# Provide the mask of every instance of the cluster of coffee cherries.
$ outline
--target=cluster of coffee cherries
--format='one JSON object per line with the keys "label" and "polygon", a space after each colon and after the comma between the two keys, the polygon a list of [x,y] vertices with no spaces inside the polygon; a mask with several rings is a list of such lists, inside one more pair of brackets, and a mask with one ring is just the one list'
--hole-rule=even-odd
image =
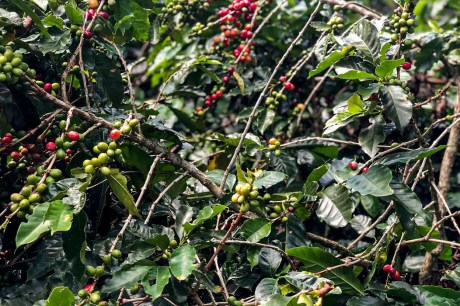
{"label": "cluster of coffee cherries", "polygon": [[304,106],[304,104],[300,103],[296,103],[292,111],[292,115],[295,116],[296,116],[303,110]]}
{"label": "cluster of coffee cherries", "polygon": [[162,8],[162,13],[169,15],[174,15],[182,11],[189,11],[191,10],[193,6],[201,5],[204,7],[208,7],[209,5],[210,4],[206,1],[192,0],[174,0],[170,2],[166,5],[166,6]]}
{"label": "cluster of coffee cherries", "polygon": [[[53,140],[55,141],[48,141],[45,146],[45,149],[50,152],[56,152],[57,159],[61,159],[67,162],[70,161],[70,156],[75,152],[71,149],[74,144],[74,142],[78,141],[83,137],[78,132],[74,131],[70,131],[63,137],[58,137]],[[59,127],[64,131],[67,122],[63,120],[59,122]]]}
{"label": "cluster of coffee cherries", "polygon": [[113,142],[108,143],[104,142],[100,142],[93,147],[93,152],[99,156],[88,159],[83,161],[84,172],[91,175],[95,174],[98,169],[103,175],[107,176],[111,174],[111,169],[107,166],[113,162],[115,158],[121,158],[123,152],[118,147],[117,143]]}
{"label": "cluster of coffee cherries", "polygon": [[243,302],[238,300],[237,299],[237,298],[233,296],[229,296],[227,300],[228,305],[233,306],[243,306]]}
{"label": "cluster of coffee cherries", "polygon": [[389,264],[385,264],[387,265],[384,265],[382,271],[390,275],[392,279],[396,281],[400,280],[401,277],[399,271],[398,271],[393,267]]}
{"label": "cluster of coffee cherries", "polygon": [[2,45],[3,41],[3,36],[0,36],[0,83],[13,84],[17,83],[22,75],[25,73],[31,78],[35,77],[36,73],[34,69],[29,68],[28,64],[23,61],[23,54],[13,50],[15,43],[11,42],[4,46]]}
{"label": "cluster of coffee cherries", "polygon": [[[396,42],[405,38],[407,33],[413,33],[416,23],[413,14],[401,7],[398,7],[394,12],[394,13],[391,17],[390,21],[388,23],[387,29],[393,31],[390,37],[391,41]],[[405,45],[412,45],[412,40],[403,41]]]}
{"label": "cluster of coffee cherries", "polygon": [[268,144],[269,144],[267,148],[269,150],[274,152],[272,153],[276,156],[280,156],[281,154],[280,145],[281,145],[280,141],[275,138],[270,138]]}
{"label": "cluster of coffee cherries", "polygon": [[335,31],[340,30],[344,28],[344,18],[338,15],[334,15],[327,23],[327,27],[328,26],[330,31]]}
{"label": "cluster of coffee cherries", "polygon": [[101,265],[95,267],[90,265],[85,266],[85,274],[91,278],[87,285],[84,286],[84,288],[79,290],[77,294],[82,301],[82,303],[86,302],[91,305],[104,306],[108,305],[108,302],[102,301],[100,291],[93,291],[95,286],[96,280],[105,274],[106,268],[110,267],[112,263],[113,259],[121,260],[123,256],[122,252],[118,249],[114,249],[110,254],[105,255],[101,257],[102,263]]}
{"label": "cluster of coffee cherries", "polygon": [[235,189],[236,193],[231,196],[231,202],[240,204],[240,211],[245,213],[245,212],[249,211],[251,205],[256,207],[260,205],[258,200],[259,196],[258,188],[248,183],[243,183],[241,182],[237,184]]}
{"label": "cluster of coffee cherries", "polygon": [[[354,171],[358,169],[359,165],[358,162],[354,161],[350,161],[352,162],[349,162],[349,168]],[[368,167],[365,167],[361,169],[360,173],[365,173],[369,170]]]}
{"label": "cluster of coffee cherries", "polygon": [[287,96],[281,92],[273,91],[272,91],[269,97],[266,98],[265,103],[266,107],[273,110],[277,108],[279,106],[280,102],[280,100],[285,101],[287,101]]}
{"label": "cluster of coffee cherries", "polygon": [[121,136],[123,134],[129,134],[132,130],[132,128],[136,127],[139,123],[139,119],[135,118],[134,119],[128,120],[124,122],[118,121],[114,123],[115,129],[111,130],[109,134],[109,136],[113,141],[117,141]]}

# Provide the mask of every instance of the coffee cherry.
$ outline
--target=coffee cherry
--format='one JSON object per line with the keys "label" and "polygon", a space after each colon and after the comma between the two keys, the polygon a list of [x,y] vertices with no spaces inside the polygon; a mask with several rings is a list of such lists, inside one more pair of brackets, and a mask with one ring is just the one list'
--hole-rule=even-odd
{"label": "coffee cherry", "polygon": [[92,284],[86,284],[83,289],[84,290],[88,293],[92,290]]}
{"label": "coffee cherry", "polygon": [[1,143],[4,144],[10,144],[12,141],[12,137],[10,137],[4,136],[3,138],[2,136]]}
{"label": "coffee cherry", "polygon": [[400,280],[401,277],[399,272],[397,271],[395,271],[395,272],[391,274],[392,279],[396,281]]}
{"label": "coffee cherry", "polygon": [[384,265],[382,269],[383,271],[383,272],[387,273],[391,273],[390,272],[392,268],[393,267],[389,264],[385,264],[387,265]]}
{"label": "coffee cherry", "polygon": [[106,176],[110,175],[111,171],[110,168],[106,167],[101,167],[100,170],[102,174]]}
{"label": "coffee cherry", "polygon": [[88,40],[92,38],[92,32],[90,31],[85,31],[83,37],[84,35],[84,38]]}
{"label": "coffee cherry", "polygon": [[130,290],[130,293],[134,295],[138,293],[139,291],[139,287],[136,283],[135,286],[134,284]]}
{"label": "coffee cherry", "polygon": [[96,304],[100,302],[101,298],[99,293],[95,292],[93,294],[92,292],[89,298],[92,303]]}
{"label": "coffee cherry", "polygon": [[11,158],[15,160],[19,159],[20,157],[20,153],[18,151],[14,151],[10,153]]}
{"label": "coffee cherry", "polygon": [[99,13],[100,16],[105,19],[109,19],[109,14],[106,12],[103,11]]}
{"label": "coffee cherry", "polygon": [[287,77],[286,76],[282,76],[279,78],[279,82],[284,83],[287,81]]}
{"label": "coffee cherry", "polygon": [[228,76],[224,76],[223,78],[223,82],[226,83],[227,83],[231,80],[230,79]]}
{"label": "coffee cherry", "polygon": [[285,83],[284,86],[285,89],[289,91],[294,91],[295,89],[295,88],[294,84],[290,83]]}
{"label": "coffee cherry", "polygon": [[116,249],[114,249],[111,253],[111,254],[113,257],[118,259],[122,257],[122,252],[120,250]]}
{"label": "coffee cherry", "polygon": [[113,140],[115,141],[119,139],[121,135],[121,131],[117,129],[113,129],[109,134],[109,137]]}
{"label": "coffee cherry", "polygon": [[412,66],[410,62],[406,62],[402,64],[402,68],[405,70],[410,70]]}
{"label": "coffee cherry", "polygon": [[128,125],[124,125],[121,129],[121,133],[126,134],[131,132],[132,128]]}
{"label": "coffee cherry", "polygon": [[88,7],[91,9],[97,9],[99,5],[99,1],[97,0],[89,0],[88,3]]}
{"label": "coffee cherry", "polygon": [[361,173],[365,173],[369,170],[368,167],[364,167],[361,171]]}
{"label": "coffee cherry", "polygon": [[389,273],[392,274],[393,274],[397,271],[394,267],[390,267]]}
{"label": "coffee cherry", "polygon": [[131,120],[130,120],[128,124],[130,127],[135,127],[138,123],[139,125],[139,120],[137,119],[133,119]]}
{"label": "coffee cherry", "polygon": [[358,163],[355,161],[351,161],[349,164],[349,168],[352,170],[356,170],[358,167]]}
{"label": "coffee cherry", "polygon": [[50,93],[52,90],[52,85],[51,83],[47,83],[43,85],[43,89],[47,92]]}
{"label": "coffee cherry", "polygon": [[86,298],[87,296],[87,291],[84,289],[82,289],[78,291],[78,296],[82,299]]}
{"label": "coffee cherry", "polygon": [[88,265],[86,266],[85,267],[85,273],[89,276],[94,276],[96,272],[96,268],[92,266]]}
{"label": "coffee cherry", "polygon": [[74,131],[71,131],[67,133],[67,137],[71,140],[74,141],[78,141],[80,138],[80,134],[78,132]]}

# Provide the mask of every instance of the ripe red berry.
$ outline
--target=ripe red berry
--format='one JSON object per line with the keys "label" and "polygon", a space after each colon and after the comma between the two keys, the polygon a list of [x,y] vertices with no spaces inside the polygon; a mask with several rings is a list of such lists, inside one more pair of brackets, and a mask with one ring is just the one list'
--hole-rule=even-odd
{"label": "ripe red berry", "polygon": [[285,89],[289,91],[294,91],[295,89],[295,88],[294,84],[290,83],[285,83],[284,86]]}
{"label": "ripe red berry", "polygon": [[399,272],[397,271],[395,271],[391,276],[393,280],[397,281],[400,280],[401,277]]}
{"label": "ripe red berry", "polygon": [[358,167],[358,163],[355,161],[351,161],[349,164],[349,168],[352,170],[356,170]]}
{"label": "ripe red berry", "polygon": [[410,62],[406,62],[402,64],[402,68],[405,70],[410,70],[412,66]]}
{"label": "ripe red berry", "polygon": [[235,70],[234,67],[229,67],[227,71],[229,74],[233,74],[234,70]]}
{"label": "ripe red berry", "polygon": [[51,151],[55,151],[57,147],[55,142],[48,142],[45,147],[46,147],[46,150]]}
{"label": "ripe red berry", "polygon": [[13,135],[10,133],[5,133],[4,136],[5,137],[13,138]]}
{"label": "ripe red berry", "polygon": [[90,284],[86,284],[88,285],[85,285],[83,289],[89,293],[92,289],[92,285]]}
{"label": "ripe red berry", "polygon": [[75,141],[79,140],[80,136],[78,132],[74,131],[71,131],[67,133],[67,136],[70,140]]}
{"label": "ripe red berry", "polygon": [[117,129],[114,129],[110,131],[109,136],[111,139],[115,141],[119,139],[121,135],[121,131]]}
{"label": "ripe red berry", "polygon": [[98,14],[105,19],[109,19],[109,14],[106,12],[103,11]]}
{"label": "ripe red berry", "polygon": [[279,80],[281,83],[285,83],[287,80],[286,76],[281,76],[279,79]]}
{"label": "ripe red berry", "polygon": [[390,267],[389,273],[392,275],[396,273],[397,271],[394,267]]}
{"label": "ripe red berry", "polygon": [[68,155],[64,157],[64,161],[67,162],[69,162],[71,158],[70,159],[70,155],[69,157]]}
{"label": "ripe red berry", "polygon": [[24,156],[28,154],[28,149],[27,148],[23,148],[20,153]]}
{"label": "ripe red berry", "polygon": [[224,76],[223,78],[223,82],[226,83],[227,83],[231,80],[230,79],[228,76]]}
{"label": "ripe red berry", "polygon": [[16,160],[17,159],[21,158],[20,157],[20,153],[17,151],[12,151],[10,154],[11,158]]}
{"label": "ripe red berry", "polygon": [[217,95],[216,94],[212,94],[211,97],[212,100],[214,101],[218,99]]}
{"label": "ripe red berry", "polygon": [[89,11],[85,13],[85,16],[87,20],[89,20],[93,19],[94,15],[91,11],[93,10],[89,10]]}
{"label": "ripe red berry", "polygon": [[73,151],[72,149],[68,149],[64,152],[66,152],[66,154],[70,155],[74,152]]}
{"label": "ripe red berry", "polygon": [[220,90],[219,90],[215,93],[217,97],[217,98],[221,98],[223,96],[223,92]]}
{"label": "ripe red berry", "polygon": [[52,84],[50,83],[45,83],[43,87],[43,89],[47,92],[51,92],[52,90]]}
{"label": "ripe red berry", "polygon": [[361,171],[361,173],[365,173],[369,170],[368,167],[364,167]]}
{"label": "ripe red berry", "polygon": [[390,272],[392,268],[390,264],[385,264],[387,265],[384,265],[382,270],[384,270],[382,271],[386,273],[390,273]]}
{"label": "ripe red berry", "polygon": [[199,106],[197,108],[196,106],[196,111],[199,112],[204,110],[203,107]]}
{"label": "ripe red berry", "polygon": [[92,32],[88,31],[85,31],[84,34],[84,38],[89,40],[90,39],[92,38]]}
{"label": "ripe red berry", "polygon": [[1,139],[1,143],[4,144],[10,144],[12,142],[12,138],[10,137],[5,136]]}
{"label": "ripe red berry", "polygon": [[255,11],[257,7],[257,4],[256,3],[252,3],[249,5],[249,9],[252,11]]}
{"label": "ripe red berry", "polygon": [[289,208],[288,206],[288,211],[292,213],[293,212],[295,211],[295,208],[291,206]]}
{"label": "ripe red berry", "polygon": [[210,100],[206,100],[205,102],[205,106],[210,107],[212,105],[212,101]]}

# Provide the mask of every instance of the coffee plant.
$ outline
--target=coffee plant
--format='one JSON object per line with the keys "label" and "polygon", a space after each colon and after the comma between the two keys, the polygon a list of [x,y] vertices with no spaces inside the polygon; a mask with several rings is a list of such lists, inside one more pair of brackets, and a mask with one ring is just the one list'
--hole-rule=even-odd
{"label": "coffee plant", "polygon": [[0,305],[22,306],[121,305],[278,306],[459,305],[460,301],[460,157],[460,68],[459,3],[455,1],[423,0],[346,1],[342,0],[68,0],[1,0],[0,6]]}

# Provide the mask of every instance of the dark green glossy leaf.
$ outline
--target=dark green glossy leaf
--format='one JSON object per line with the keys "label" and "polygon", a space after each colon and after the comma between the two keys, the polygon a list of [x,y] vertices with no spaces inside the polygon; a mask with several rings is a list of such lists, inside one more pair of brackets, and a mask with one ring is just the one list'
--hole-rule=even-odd
{"label": "dark green glossy leaf", "polygon": [[239,232],[242,238],[248,241],[253,242],[257,242],[266,237],[270,234],[271,230],[271,224],[268,220],[260,218],[255,219],[250,219],[244,222]]}
{"label": "dark green glossy leaf", "polygon": [[401,87],[397,86],[385,86],[380,89],[380,93],[381,99],[383,103],[385,114],[395,123],[397,127],[402,133],[409,123],[412,116],[412,103],[408,100],[407,95]]}
{"label": "dark green glossy leaf", "polygon": [[376,165],[369,168],[369,170],[365,173],[353,176],[348,179],[347,183],[347,187],[352,189],[362,195],[372,195],[378,197],[387,196],[393,194],[393,190],[391,189],[389,185],[392,179],[392,174],[390,169],[382,165]]}
{"label": "dark green glossy leaf", "polygon": [[381,116],[376,116],[378,117],[370,118],[369,120],[371,124],[370,126],[361,130],[358,140],[362,147],[363,151],[367,154],[372,158],[377,154],[379,150],[377,146],[385,140],[384,130],[385,124],[385,119]]}
{"label": "dark green glossy leaf", "polygon": [[133,197],[127,189],[127,178],[119,173],[114,173],[108,176],[107,175],[107,180],[112,190],[116,196],[120,201],[127,209],[130,214],[134,216],[141,217],[135,205]]}
{"label": "dark green glossy leaf", "polygon": [[316,211],[317,216],[328,224],[333,227],[342,227],[346,226],[351,219],[354,208],[353,203],[349,197],[348,190],[344,186],[340,185],[333,185],[320,192],[320,201]]}
{"label": "dark green glossy leaf", "polygon": [[396,164],[412,162],[428,157],[446,148],[445,144],[434,148],[422,148],[413,150],[408,152],[396,153],[390,154],[377,161],[378,164],[388,165],[387,166]]}

